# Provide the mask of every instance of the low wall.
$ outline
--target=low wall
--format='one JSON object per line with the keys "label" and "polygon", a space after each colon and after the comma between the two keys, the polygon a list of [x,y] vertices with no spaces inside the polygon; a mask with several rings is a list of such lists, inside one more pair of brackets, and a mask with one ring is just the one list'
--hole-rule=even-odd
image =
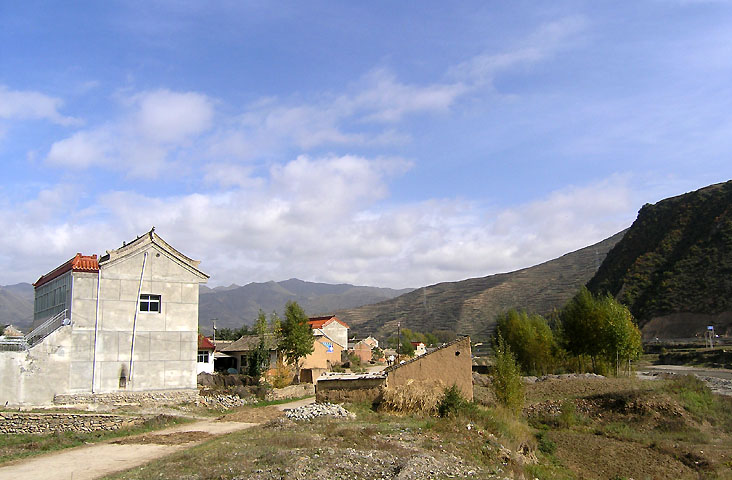
{"label": "low wall", "polygon": [[198,400],[198,390],[166,390],[164,391],[134,392],[120,392],[97,394],[69,394],[55,395],[53,404],[62,405],[89,404],[111,405],[138,404],[165,405],[175,405],[185,403],[192,403]]}
{"label": "low wall", "polygon": [[320,403],[324,402],[337,403],[349,403],[366,402],[377,403],[381,401],[386,382],[386,378],[382,377],[343,379],[336,379],[324,377],[319,379],[316,385],[316,401]]}
{"label": "low wall", "polygon": [[283,388],[270,390],[266,395],[266,400],[270,401],[309,396],[313,395],[315,392],[314,384],[306,383],[296,385],[291,385]]}
{"label": "low wall", "polygon": [[103,430],[114,430],[140,424],[145,420],[139,417],[128,417],[106,414],[43,413],[30,413],[0,412],[0,434],[43,434],[59,432],[89,432]]}

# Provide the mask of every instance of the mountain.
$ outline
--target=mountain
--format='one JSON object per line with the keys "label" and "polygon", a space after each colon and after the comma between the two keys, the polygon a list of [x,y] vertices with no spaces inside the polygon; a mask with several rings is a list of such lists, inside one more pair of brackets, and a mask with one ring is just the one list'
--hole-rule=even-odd
{"label": "mountain", "polygon": [[217,318],[217,328],[239,328],[243,324],[252,325],[260,308],[268,314],[273,311],[282,312],[287,301],[297,301],[309,315],[328,314],[340,309],[352,308],[392,298],[412,290],[408,289],[397,290],[385,288],[358,286],[346,284],[331,284],[308,282],[296,279],[279,282],[252,283],[242,286],[218,287],[214,289],[204,287],[200,288],[199,307],[199,322],[205,332],[211,328],[211,319]]}
{"label": "mountain", "polygon": [[32,285],[27,283],[13,284],[15,285],[0,286],[0,326],[8,324],[12,324],[23,331],[25,331],[31,326],[33,318],[33,308],[34,290]]}
{"label": "mountain", "polygon": [[534,313],[548,314],[555,308],[561,308],[595,273],[609,251],[623,236],[625,232],[621,232],[605,240],[539,265],[512,272],[454,282],[442,283],[418,289],[393,299],[370,305],[337,311],[337,315],[344,320],[360,335],[372,334],[382,338],[395,332],[399,320],[403,327],[422,332],[449,330],[479,338],[487,337],[493,329],[496,315],[510,308],[521,308]]}
{"label": "mountain", "polygon": [[714,325],[717,334],[732,334],[732,180],[643,206],[624,238],[610,251],[600,268],[587,285],[590,290],[596,292],[609,292],[629,307],[641,327],[645,338],[686,338],[705,333],[706,325]]}

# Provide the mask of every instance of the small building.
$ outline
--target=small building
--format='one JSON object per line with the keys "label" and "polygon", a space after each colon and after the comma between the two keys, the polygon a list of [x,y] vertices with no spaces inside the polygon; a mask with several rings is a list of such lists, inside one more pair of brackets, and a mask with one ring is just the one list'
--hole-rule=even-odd
{"label": "small building", "polygon": [[53,403],[57,396],[63,395],[148,392],[152,390],[196,394],[199,283],[207,282],[208,276],[199,269],[199,262],[181,254],[152,230],[100,257],[77,254],[68,261],[39,278],[35,283],[34,312],[34,329],[24,337],[21,347],[12,352],[0,341],[0,404],[17,405],[45,405]]}
{"label": "small building", "polygon": [[198,336],[197,370],[197,374],[206,373],[210,374],[214,373],[214,360],[215,346],[210,339],[200,334]]}
{"label": "small building", "polygon": [[313,317],[309,318],[308,322],[316,336],[321,335],[325,335],[334,341],[344,349],[348,349],[348,334],[349,326],[343,321],[339,319],[334,315],[326,315],[328,316]]}
{"label": "small building", "polygon": [[366,340],[362,340],[355,344],[350,352],[351,353],[359,358],[362,363],[367,363],[371,361],[373,357],[372,352],[372,347]]}
{"label": "small building", "polygon": [[419,356],[423,355],[427,353],[425,344],[422,342],[412,341],[411,344],[414,348],[415,352],[415,356]]}
{"label": "small building", "polygon": [[302,361],[300,381],[306,383],[316,383],[318,378],[323,372],[330,371],[332,367],[341,363],[341,359],[343,348],[336,342],[325,335],[320,335],[315,338],[313,346],[313,352],[305,357]]}

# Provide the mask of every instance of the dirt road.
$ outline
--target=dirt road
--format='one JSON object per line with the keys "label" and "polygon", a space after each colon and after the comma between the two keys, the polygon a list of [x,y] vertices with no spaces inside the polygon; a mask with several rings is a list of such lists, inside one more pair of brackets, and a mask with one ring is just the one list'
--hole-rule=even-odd
{"label": "dirt road", "polygon": [[64,450],[54,453],[13,462],[0,468],[0,480],[77,480],[89,480],[144,464],[153,460],[190,447],[207,438],[251,427],[257,424],[253,423],[210,421],[206,420],[145,434],[142,443],[133,443],[137,437],[129,437],[120,440],[82,447]]}

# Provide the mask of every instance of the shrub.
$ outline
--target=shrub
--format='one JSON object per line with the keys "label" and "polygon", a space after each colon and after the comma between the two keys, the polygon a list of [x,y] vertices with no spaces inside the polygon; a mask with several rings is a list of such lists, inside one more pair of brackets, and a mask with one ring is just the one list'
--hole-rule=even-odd
{"label": "shrub", "polygon": [[438,413],[440,417],[456,416],[459,413],[465,409],[469,402],[464,398],[459,388],[454,383],[452,386],[444,390],[444,394],[437,407]]}
{"label": "shrub", "polygon": [[501,335],[499,335],[495,349],[496,360],[494,368],[492,385],[498,402],[515,415],[520,414],[524,401],[524,387],[521,379],[520,370],[513,354]]}
{"label": "shrub", "polygon": [[289,366],[282,361],[282,359],[278,359],[277,365],[274,373],[271,382],[274,388],[284,388],[292,383],[293,374]]}

